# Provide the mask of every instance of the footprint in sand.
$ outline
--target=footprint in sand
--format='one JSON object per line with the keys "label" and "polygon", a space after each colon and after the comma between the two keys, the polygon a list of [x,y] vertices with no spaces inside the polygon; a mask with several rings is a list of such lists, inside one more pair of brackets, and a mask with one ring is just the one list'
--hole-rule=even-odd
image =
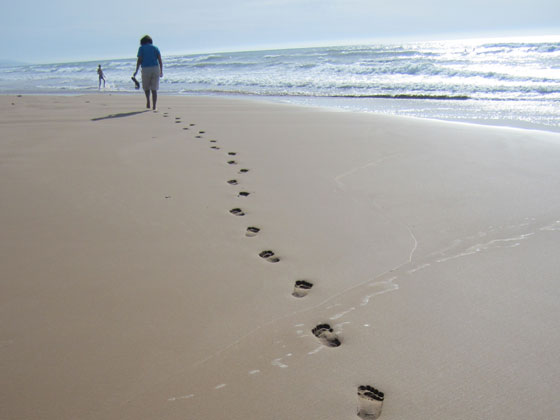
{"label": "footprint in sand", "polygon": [[358,408],[357,415],[364,420],[376,420],[381,414],[384,397],[384,393],[371,386],[358,386]]}
{"label": "footprint in sand", "polygon": [[183,130],[189,130],[189,128],[187,127],[183,127]]}
{"label": "footprint in sand", "polygon": [[199,135],[198,135],[196,136],[195,137],[195,138],[200,139],[203,137]]}
{"label": "footprint in sand", "polygon": [[191,126],[191,127],[196,125],[194,123],[190,123],[189,126]]}
{"label": "footprint in sand", "polygon": [[258,255],[262,258],[268,261],[268,262],[275,263],[279,262],[280,260],[277,256],[276,258],[274,252],[270,250],[265,250],[267,251],[263,251]]}
{"label": "footprint in sand", "polygon": [[221,148],[217,146],[211,146],[211,149],[218,150]]}
{"label": "footprint in sand", "polygon": [[305,280],[298,280],[295,282],[294,289],[292,295],[299,298],[307,295],[309,290],[313,287],[313,283],[311,283]]}
{"label": "footprint in sand", "polygon": [[260,230],[260,228],[256,227],[248,227],[246,230],[246,236],[249,237],[255,237],[258,233]]}
{"label": "footprint in sand", "polygon": [[205,131],[201,130],[197,133],[201,134],[205,134]]}
{"label": "footprint in sand", "polygon": [[211,140],[208,140],[212,143],[216,143],[218,141],[214,139]]}
{"label": "footprint in sand", "polygon": [[228,180],[227,183],[231,185],[237,185],[238,183],[238,181],[234,179],[230,180]]}
{"label": "footprint in sand", "polygon": [[242,169],[238,172],[241,174],[249,172],[249,169]]}
{"label": "footprint in sand", "polygon": [[329,324],[320,324],[312,329],[312,333],[320,340],[322,344],[328,347],[337,347],[341,345],[341,343],[336,334],[330,326]]}
{"label": "footprint in sand", "polygon": [[235,160],[231,160],[227,162],[228,164],[233,165],[237,165],[237,162]]}
{"label": "footprint in sand", "polygon": [[230,209],[230,213],[237,216],[243,216],[246,214],[242,211],[243,210],[239,208],[235,208],[231,210]]}
{"label": "footprint in sand", "polygon": [[239,192],[238,197],[247,197],[251,194],[248,192],[241,191],[243,192]]}
{"label": "footprint in sand", "polygon": [[233,156],[237,155],[237,153],[235,152],[228,152],[228,155]]}

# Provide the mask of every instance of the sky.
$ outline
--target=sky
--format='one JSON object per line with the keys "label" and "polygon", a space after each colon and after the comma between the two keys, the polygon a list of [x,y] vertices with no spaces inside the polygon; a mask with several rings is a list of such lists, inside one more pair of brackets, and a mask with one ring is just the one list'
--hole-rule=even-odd
{"label": "sky", "polygon": [[88,0],[17,0],[4,2],[0,19],[4,40],[0,53],[0,59],[31,63],[49,63],[135,57],[140,38],[148,33],[164,55],[305,46],[384,41],[417,41],[495,36],[560,35],[560,0],[554,0],[281,0],[157,0],[150,9],[146,2],[127,0],[98,1]]}

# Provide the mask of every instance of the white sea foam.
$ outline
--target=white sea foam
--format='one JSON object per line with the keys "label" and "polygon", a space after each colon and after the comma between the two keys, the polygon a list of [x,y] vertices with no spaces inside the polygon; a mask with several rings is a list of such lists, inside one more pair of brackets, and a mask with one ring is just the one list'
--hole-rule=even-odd
{"label": "white sea foam", "polygon": [[492,240],[486,243],[482,243],[474,245],[459,253],[454,255],[444,257],[436,260],[436,262],[440,263],[455,259],[473,255],[479,253],[489,250],[503,248],[514,248],[520,245],[522,241],[534,235],[536,233],[528,233],[517,236],[509,238],[498,239]]}
{"label": "white sea foam", "polygon": [[[173,56],[164,56],[164,77],[161,82],[161,91],[174,94],[237,94],[280,97],[291,102],[434,118],[468,120],[508,120],[513,124],[532,123],[551,129],[560,129],[560,47],[559,38],[550,38],[530,42],[482,40],[383,45],[347,46]],[[0,93],[65,93],[86,92],[97,89],[97,65],[102,64],[111,91],[135,91],[130,77],[135,67],[134,59],[102,60],[103,61],[4,67],[0,67]],[[405,107],[397,98],[407,98]]]}
{"label": "white sea foam", "polygon": [[556,221],[553,223],[540,229],[542,231],[560,231],[560,220],[558,221]]}
{"label": "white sea foam", "polygon": [[274,366],[281,368],[288,368],[289,366],[282,362],[282,359],[284,358],[279,358],[275,359],[270,363]]}
{"label": "white sea foam", "polygon": [[193,398],[194,396],[194,394],[188,394],[190,395],[186,395],[177,397],[172,397],[167,400],[169,401],[175,401],[180,400]]}
{"label": "white sea foam", "polygon": [[316,349],[309,352],[308,351],[308,355],[313,355],[317,353],[325,348],[327,348],[323,345],[320,346],[316,348]]}
{"label": "white sea foam", "polygon": [[329,318],[331,320],[335,320],[339,319],[349,313],[355,310],[356,308],[354,307],[352,307],[344,311],[334,315]]}

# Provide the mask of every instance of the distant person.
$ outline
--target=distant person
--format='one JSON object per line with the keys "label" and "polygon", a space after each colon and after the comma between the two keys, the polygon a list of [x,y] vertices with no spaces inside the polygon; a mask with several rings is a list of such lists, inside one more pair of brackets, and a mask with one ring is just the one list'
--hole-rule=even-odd
{"label": "distant person", "polygon": [[159,88],[159,81],[160,77],[163,77],[163,66],[160,51],[154,44],[150,36],[146,35],[140,41],[141,46],[139,48],[137,56],[138,58],[135,73],[134,71],[133,77],[134,79],[138,71],[139,67],[142,66],[142,86],[146,96],[148,110],[150,107],[150,90],[152,95],[152,100],[153,110],[156,111],[157,95],[157,91]]}
{"label": "distant person", "polygon": [[99,89],[98,87],[99,91],[101,87],[101,83],[103,82],[103,86],[105,89],[105,85],[106,81],[105,76],[101,67],[101,65],[99,65],[97,71],[99,78]]}

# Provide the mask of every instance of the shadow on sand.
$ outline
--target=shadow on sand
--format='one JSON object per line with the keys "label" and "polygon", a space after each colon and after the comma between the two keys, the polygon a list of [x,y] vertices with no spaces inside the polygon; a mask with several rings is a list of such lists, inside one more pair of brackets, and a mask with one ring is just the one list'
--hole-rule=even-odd
{"label": "shadow on sand", "polygon": [[116,114],[112,114],[107,116],[95,118],[92,118],[91,121],[96,121],[108,119],[119,118],[127,117],[136,115],[148,112],[148,110],[144,110],[142,111],[138,111],[123,113]]}

